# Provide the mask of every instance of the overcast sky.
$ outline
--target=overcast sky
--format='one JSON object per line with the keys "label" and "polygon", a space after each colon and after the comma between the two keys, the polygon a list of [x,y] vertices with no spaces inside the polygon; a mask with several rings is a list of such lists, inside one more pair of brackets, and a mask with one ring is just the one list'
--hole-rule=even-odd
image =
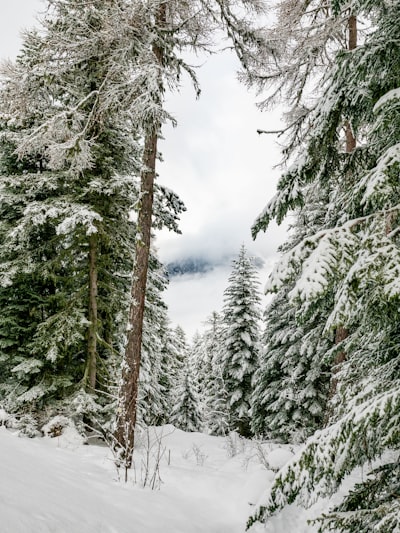
{"label": "overcast sky", "polygon": [[[238,253],[241,243],[245,244],[250,254],[258,256],[265,260],[265,266],[259,277],[263,286],[276,254],[276,248],[284,239],[284,229],[274,226],[265,234],[261,234],[254,243],[250,235],[251,224],[274,193],[279,172],[275,167],[280,161],[279,148],[274,137],[256,134],[257,129],[277,129],[280,113],[261,113],[256,106],[257,97],[238,83],[236,73],[239,64],[231,53],[225,52],[210,58],[200,58],[195,62],[200,65],[199,74],[202,92],[198,101],[187,79],[179,93],[168,97],[167,106],[178,122],[176,129],[166,125],[163,131],[164,139],[160,145],[164,161],[158,169],[160,183],[174,190],[186,204],[187,211],[181,218],[182,236],[163,232],[157,238],[160,259],[164,262],[190,257],[202,257],[218,262],[224,257],[231,257]],[[220,310],[230,270],[229,262],[206,275],[174,278],[166,296],[172,321],[181,325],[191,337],[213,310]],[[19,30],[35,24],[35,15],[46,4],[41,0],[0,0],[0,56],[13,58],[20,47]]]}

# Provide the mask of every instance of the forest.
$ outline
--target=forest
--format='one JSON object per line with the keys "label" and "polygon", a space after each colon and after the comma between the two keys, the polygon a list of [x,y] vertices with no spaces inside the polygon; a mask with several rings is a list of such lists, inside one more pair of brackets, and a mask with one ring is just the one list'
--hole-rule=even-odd
{"label": "forest", "polygon": [[[39,27],[24,32],[23,44],[16,60],[3,61],[0,70],[0,408],[0,448],[8,450],[9,434],[24,438],[21,454],[41,440],[61,437],[73,430],[83,444],[107,449],[121,486],[137,477],[137,454],[148,453],[142,486],[161,490],[162,464],[173,465],[162,438],[179,448],[193,434],[220,459],[216,442],[224,442],[230,458],[241,455],[249,466],[257,455],[266,476],[246,505],[241,526],[171,526],[165,533],[315,532],[400,533],[400,1],[394,0],[46,0]],[[239,81],[256,93],[260,115],[283,108],[282,130],[258,130],[260,136],[274,136],[283,148],[277,191],[248,230],[254,239],[274,222],[289,222],[289,231],[265,287],[269,303],[263,306],[256,262],[243,244],[231,266],[222,309],[214,311],[192,340],[171,321],[164,297],[169,282],[168,271],[157,256],[156,233],[162,228],[179,234],[179,219],[187,207],[158,172],[164,125],[179,125],[167,106],[167,94],[178,93],[185,78],[201,99],[198,69],[188,59],[193,54],[210,57],[228,46],[240,61]],[[335,503],[320,505],[301,530],[289,522],[293,507],[307,509],[326,498]],[[207,457],[196,444],[190,453],[196,468],[204,467]],[[29,525],[15,527],[10,514],[7,532],[30,533]],[[136,533],[151,533],[163,530],[143,523]],[[124,524],[104,532],[129,533]],[[69,531],[49,524],[43,531]],[[150,449],[157,464],[149,468]],[[281,450],[275,467],[272,461],[275,451]],[[75,533],[96,531],[83,527]]]}

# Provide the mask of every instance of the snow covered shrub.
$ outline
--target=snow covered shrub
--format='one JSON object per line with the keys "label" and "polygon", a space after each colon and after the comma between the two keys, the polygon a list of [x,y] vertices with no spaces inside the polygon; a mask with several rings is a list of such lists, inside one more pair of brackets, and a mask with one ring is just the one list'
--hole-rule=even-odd
{"label": "snow covered shrub", "polygon": [[58,446],[61,442],[63,447],[72,447],[74,448],[83,444],[87,444],[86,437],[82,436],[77,429],[73,421],[68,417],[61,415],[57,415],[51,419],[48,423],[44,425],[41,429],[43,435],[52,439],[57,438]]}
{"label": "snow covered shrub", "polygon": [[[105,406],[101,405],[101,399],[96,395],[87,393],[84,389],[80,389],[71,399],[69,406],[65,410],[66,414],[73,422],[76,428],[81,435],[85,435],[88,430],[96,431],[100,436],[104,436],[105,432],[110,431],[111,420],[115,411],[115,404],[108,399]],[[102,403],[104,404],[104,399]]]}
{"label": "snow covered shrub", "polygon": [[14,419],[14,422],[11,427],[19,430],[18,433],[21,436],[25,436],[31,438],[40,437],[41,435],[40,430],[39,432],[38,422],[32,415],[28,414],[24,414],[18,419]]}
{"label": "snow covered shrub", "polygon": [[10,416],[3,408],[0,408],[0,426],[6,426],[6,424]]}
{"label": "snow covered shrub", "polygon": [[58,437],[62,435],[65,429],[69,427],[74,424],[66,416],[57,415],[41,428],[44,436],[52,438]]}

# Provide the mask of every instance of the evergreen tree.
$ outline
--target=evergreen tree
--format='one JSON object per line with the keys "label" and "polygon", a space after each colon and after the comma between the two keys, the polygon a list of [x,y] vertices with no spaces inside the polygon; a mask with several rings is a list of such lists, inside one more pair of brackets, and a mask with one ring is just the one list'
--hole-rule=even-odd
{"label": "evergreen tree", "polygon": [[254,377],[254,390],[252,398],[251,423],[254,434],[288,442],[300,442],[324,425],[326,417],[326,407],[330,374],[329,367],[326,361],[326,355],[330,347],[330,341],[323,336],[323,326],[318,316],[302,325],[296,321],[294,309],[288,302],[287,290],[282,290],[274,299],[265,312],[266,325],[261,344],[260,366]]}
{"label": "evergreen tree", "polygon": [[[73,181],[62,172],[51,172],[42,162],[43,172],[13,174],[12,168],[4,168],[1,178],[2,195],[1,206],[4,216],[1,223],[2,243],[1,253],[3,320],[1,335],[4,348],[2,358],[7,360],[8,372],[2,374],[4,387],[13,393],[5,394],[10,411],[20,410],[43,411],[45,405],[54,409],[64,409],[60,404],[78,388],[88,389],[90,376],[88,351],[89,307],[88,280],[89,276],[88,237],[97,214],[86,201],[84,186],[79,185],[79,191],[74,190]],[[96,389],[102,389],[108,386],[107,364],[117,340],[121,324],[115,321],[114,315],[126,308],[129,270],[126,270],[130,255],[129,248],[133,241],[133,228],[128,218],[129,207],[133,201],[129,179],[109,179],[108,187],[119,205],[119,211],[111,216],[105,214],[109,197],[104,198],[103,219],[118,241],[118,245],[111,247],[102,242],[97,263],[97,271],[100,275],[97,299],[98,319],[99,357],[96,375]],[[72,202],[79,193],[80,201]]]}
{"label": "evergreen tree", "polygon": [[[252,398],[252,426],[255,434],[281,439],[285,441],[302,440],[324,425],[327,418],[327,406],[331,373],[330,366],[332,343],[330,337],[324,334],[324,326],[329,313],[329,306],[333,296],[327,292],[313,305],[308,313],[302,314],[298,312],[299,303],[291,300],[290,296],[296,281],[297,270],[290,279],[278,291],[264,313],[265,328],[261,342],[260,366],[255,375],[254,392]],[[294,226],[289,239],[281,248],[281,252],[291,250],[313,230],[318,231],[326,222],[324,195],[318,187],[313,187],[309,192],[303,191],[307,201],[307,208],[297,209]],[[267,284],[267,289],[274,291],[273,284]]]}
{"label": "evergreen tree", "polygon": [[[137,140],[139,134],[133,111],[137,103],[137,88],[132,81],[134,59],[137,54],[137,29],[123,15],[129,7],[128,3],[107,1],[82,3],[54,1],[49,2],[49,10],[40,33],[28,32],[16,63],[6,64],[2,72],[3,84],[0,93],[0,125],[1,133],[0,162],[1,184],[0,272],[2,277],[1,297],[5,314],[0,327],[4,394],[14,410],[43,410],[45,406],[56,410],[69,409],[71,397],[80,389],[90,393],[107,392],[115,385],[115,370],[126,328],[134,244],[137,230],[129,215],[138,198],[138,185],[134,175],[139,173],[141,148]],[[176,230],[177,214],[183,210],[183,205],[172,191],[158,185],[155,191],[155,213],[152,226]]]}
{"label": "evergreen tree", "polygon": [[[343,531],[370,531],[371,523],[376,531],[388,531],[397,526],[398,502],[393,490],[399,446],[398,426],[400,403],[398,374],[399,356],[395,348],[398,319],[398,274],[400,262],[398,236],[398,196],[399,90],[399,3],[366,1],[346,3],[339,1],[331,2],[335,10],[352,8],[352,14],[373,22],[362,44],[352,51],[337,54],[332,70],[326,75],[326,88],[313,114],[313,129],[307,137],[304,157],[281,182],[281,195],[276,204],[287,210],[282,198],[309,184],[333,189],[332,202],[325,210],[334,212],[334,224],[308,236],[287,253],[276,270],[273,282],[278,289],[298,271],[296,284],[291,292],[292,301],[297,301],[299,312],[305,314],[329,291],[334,295],[324,327],[327,332],[343,326],[351,333],[336,350],[345,349],[347,357],[335,379],[337,383],[329,425],[309,440],[302,453],[285,467],[276,478],[265,507],[260,510],[258,517],[266,517],[290,502],[307,503],[320,494],[332,494],[348,474],[357,466],[364,466],[371,477],[359,485],[335,512],[321,520],[321,531],[334,528]],[[344,120],[348,121],[359,144],[351,154],[342,151],[341,132]],[[394,452],[382,459],[382,468],[371,471],[371,461],[388,451]],[[268,207],[262,225],[272,213]]]}
{"label": "evergreen tree", "polygon": [[221,314],[214,311],[206,322],[206,328],[203,334],[203,355],[201,371],[202,375],[202,397],[204,412],[204,421],[205,427],[209,433],[217,435],[226,435],[229,431],[229,415],[227,394],[223,377],[223,364],[225,352],[225,342],[223,322]]}
{"label": "evergreen tree", "polygon": [[231,430],[236,430],[242,435],[247,436],[251,435],[250,420],[250,405],[255,371],[258,365],[260,324],[260,297],[258,291],[258,282],[256,278],[256,270],[243,245],[237,259],[233,261],[232,273],[229,278],[229,284],[224,293],[223,323],[225,330],[225,349],[222,372],[229,408],[229,425]]}
{"label": "evergreen tree", "polygon": [[148,285],[147,283],[142,353],[139,392],[139,420],[148,425],[157,425],[165,421],[165,408],[163,401],[164,392],[161,381],[161,374],[163,339],[168,321],[167,314],[167,307],[162,298],[162,293],[167,287],[167,278],[163,268],[153,252],[150,260]]}
{"label": "evergreen tree", "polygon": [[[109,380],[107,365],[121,331],[121,315],[125,313],[134,233],[128,214],[137,196],[133,180],[118,173],[135,168],[136,135],[128,135],[126,118],[119,111],[102,116],[99,89],[103,83],[113,51],[103,38],[105,30],[100,21],[108,11],[104,1],[91,10],[88,6],[51,2],[52,13],[44,21],[44,32],[26,34],[24,47],[15,64],[7,64],[3,70],[3,85],[1,93],[2,143],[2,201],[8,220],[2,229],[3,243],[1,265],[9,281],[4,288],[6,301],[13,294],[22,276],[31,293],[36,293],[37,302],[27,301],[30,311],[41,309],[40,318],[32,321],[30,334],[23,340],[24,361],[10,353],[13,374],[19,379],[15,404],[43,410],[45,397],[52,401],[62,401],[79,386],[92,393],[107,386]],[[76,44],[80,37],[87,39],[88,47]],[[22,304],[29,297],[26,291]],[[6,303],[7,312],[14,312]]]}
{"label": "evergreen tree", "polygon": [[202,425],[200,406],[200,404],[191,367],[188,357],[181,371],[180,377],[180,381],[177,385],[175,399],[175,403],[171,415],[171,423],[175,425],[176,427],[185,431],[199,431]]}
{"label": "evergreen tree", "polygon": [[134,433],[143,323],[144,301],[150,246],[151,223],[153,207],[153,192],[156,173],[157,145],[162,124],[170,118],[164,107],[164,92],[166,85],[171,89],[178,88],[182,71],[188,72],[198,92],[198,86],[195,72],[182,58],[181,53],[189,49],[196,52],[209,51],[213,35],[223,30],[231,41],[244,69],[249,71],[249,65],[254,61],[255,53],[266,45],[263,36],[251,23],[249,15],[262,13],[261,6],[258,0],[197,0],[193,2],[177,2],[167,3],[163,0],[153,0],[144,4],[134,2],[134,21],[139,21],[141,41],[144,45],[138,59],[141,85],[137,86],[140,96],[136,119],[143,132],[144,146],[141,176],[141,201],[138,207],[139,237],[136,241],[134,271],[131,293],[131,305],[129,315],[130,328],[128,332],[119,397],[116,436],[120,453],[128,469],[131,465],[134,442]]}

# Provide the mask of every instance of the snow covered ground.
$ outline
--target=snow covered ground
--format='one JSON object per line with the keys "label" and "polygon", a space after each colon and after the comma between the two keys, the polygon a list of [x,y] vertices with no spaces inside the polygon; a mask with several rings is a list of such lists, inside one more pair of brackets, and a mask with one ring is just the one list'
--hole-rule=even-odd
{"label": "snow covered ground", "polygon": [[[120,481],[109,450],[100,445],[84,445],[71,429],[60,437],[28,439],[0,426],[0,533],[244,533],[246,521],[260,498],[273,480],[275,468],[282,466],[293,455],[291,447],[269,443],[259,444],[241,439],[235,435],[226,438],[183,432],[171,426],[152,428],[142,436],[139,450],[135,454],[136,484],[132,478],[126,483]],[[302,533],[315,531],[306,521],[311,512],[293,507],[273,520],[267,527],[256,525],[251,533]]]}

